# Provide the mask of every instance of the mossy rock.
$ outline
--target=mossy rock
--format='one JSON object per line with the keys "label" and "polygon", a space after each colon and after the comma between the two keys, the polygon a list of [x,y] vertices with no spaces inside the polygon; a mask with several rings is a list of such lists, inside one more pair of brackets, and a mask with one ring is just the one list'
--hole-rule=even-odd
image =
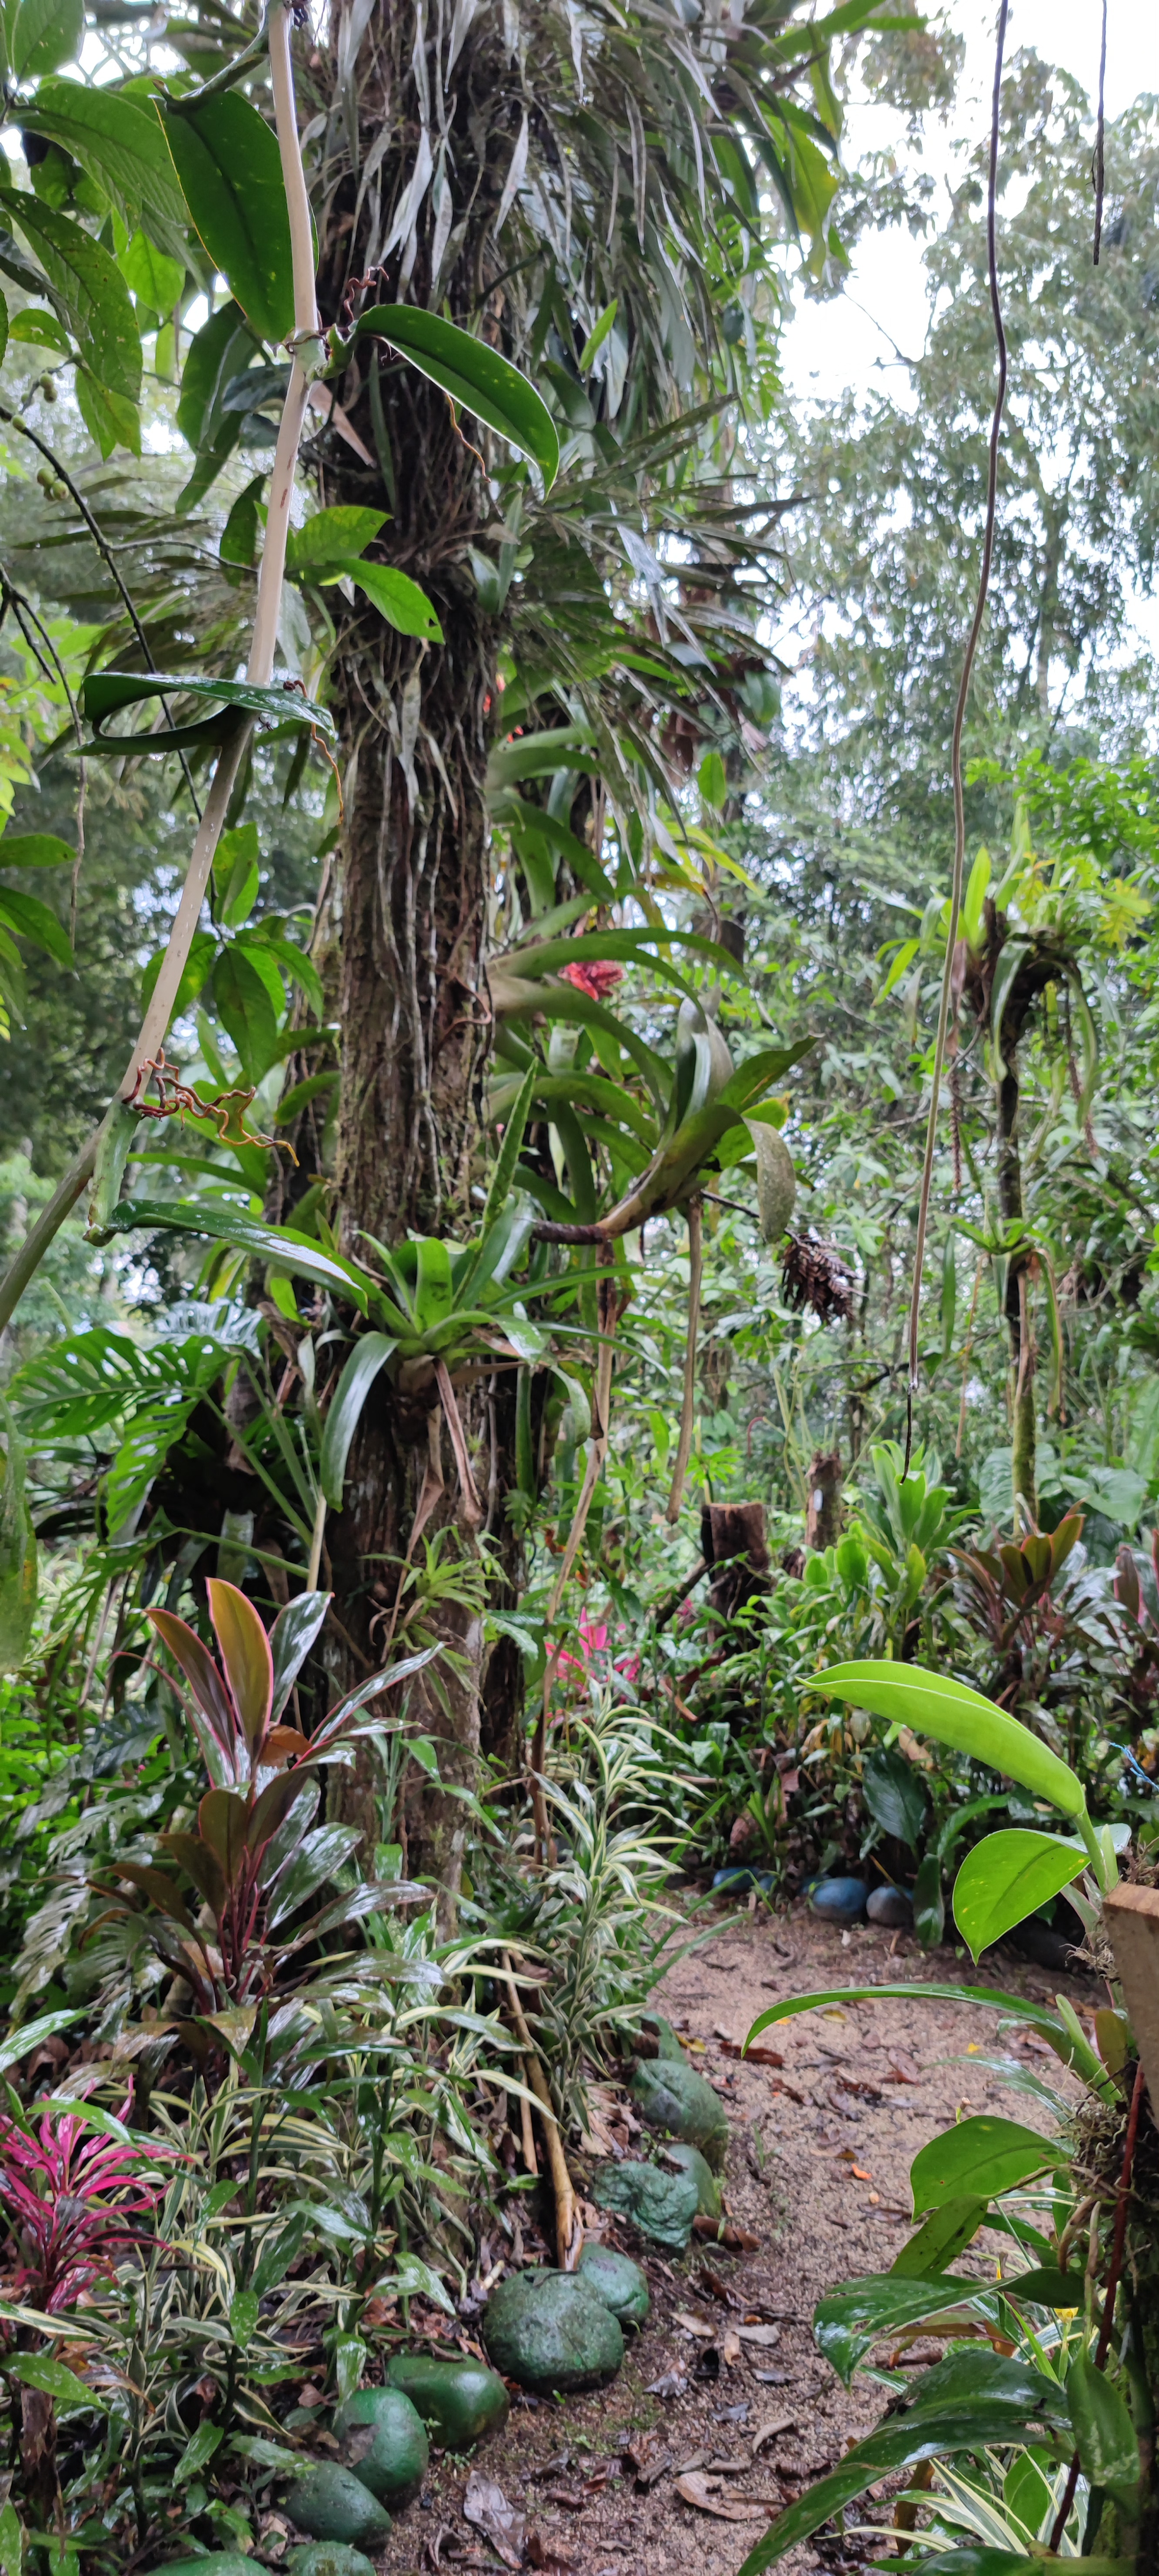
{"label": "mossy rock", "polygon": [[697,2213],[719,2220],[722,2214],[722,2196],[716,2177],[698,2148],[685,2142],[675,2141],[664,2150],[666,2164],[677,2167],[697,2184]]}
{"label": "mossy rock", "polygon": [[[287,2551],[284,2564],[290,2576],[376,2576],[373,2564],[362,2552],[346,2544],[321,2542],[295,2544]],[[254,2561],[248,2563],[249,2576],[254,2576]]]}
{"label": "mossy rock", "polygon": [[334,2418],[334,2432],[339,2438],[342,2462],[381,2502],[390,2505],[408,2500],[419,2488],[429,2462],[429,2444],[425,2426],[410,2397],[395,2386],[362,2389],[341,2405]]}
{"label": "mossy rock", "polygon": [[176,2561],[165,2561],[163,2567],[153,2572],[155,2576],[255,2576],[256,2560],[239,2552],[219,2552]]}
{"label": "mossy rock", "polygon": [[509,2395],[497,2373],[476,2361],[461,2362],[420,2354],[394,2355],[387,2367],[387,2385],[405,2393],[426,2426],[435,2431],[442,2446],[457,2453],[465,2453],[505,2423],[510,2405]]}
{"label": "mossy rock", "polygon": [[648,2282],[640,2266],[628,2257],[595,2241],[588,2241],[582,2246],[576,2274],[585,2286],[590,2288],[622,2325],[642,2326],[648,2317],[650,2304]]}
{"label": "mossy rock", "polygon": [[722,2170],[729,2141],[729,2125],[722,2105],[709,2083],[685,2063],[678,2064],[661,2059],[643,2061],[638,2065],[632,2090],[645,2123],[699,2149],[714,2172]]}
{"label": "mossy rock", "polygon": [[686,2249],[698,2207],[698,2185],[689,2173],[669,2173],[652,2164],[626,2162],[606,2165],[596,2176],[592,2194],[598,2205],[629,2219],[643,2236],[664,2250],[680,2253]]}
{"label": "mossy rock", "polygon": [[390,2534],[391,2516],[366,2485],[348,2468],[326,2463],[298,2479],[285,2496],[285,2509],[293,2523],[316,2540],[377,2546]]}
{"label": "mossy rock", "polygon": [[617,2317],[576,2274],[532,2269],[510,2276],[491,2297],[482,2323],[488,2350],[498,2368],[534,2394],[568,2393],[603,2383],[615,2375],[624,2359],[623,2335]]}

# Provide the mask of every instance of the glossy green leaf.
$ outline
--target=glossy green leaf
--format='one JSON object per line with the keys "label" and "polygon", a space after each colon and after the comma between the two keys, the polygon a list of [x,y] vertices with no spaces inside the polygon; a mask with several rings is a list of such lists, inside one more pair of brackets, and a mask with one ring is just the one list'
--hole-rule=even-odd
{"label": "glossy green leaf", "polygon": [[364,594],[389,626],[400,633],[426,641],[443,642],[443,630],[432,604],[418,584],[392,566],[352,559],[335,566],[328,578],[347,575]]}
{"label": "glossy green leaf", "polygon": [[76,850],[65,841],[49,834],[8,835],[0,839],[0,869],[72,865],[76,857]]}
{"label": "glossy green leaf", "polygon": [[0,2076],[6,2075],[12,2068],[33,2055],[46,2040],[71,2027],[84,2016],[77,2010],[57,2010],[39,2016],[15,2030],[9,2031],[0,2042]]}
{"label": "glossy green leaf", "polygon": [[1081,1875],[1090,1858],[1082,1845],[1053,1836],[1019,1828],[989,1833],[967,1856],[958,1872],[953,1891],[954,1920],[974,1959]]}
{"label": "glossy green leaf", "polygon": [[922,2461],[960,2452],[976,2455],[989,2444],[1017,2439],[1020,2421],[1017,2409],[1000,2403],[965,2402],[914,2420],[907,2415],[887,2422],[855,2447],[838,2468],[812,2485],[776,2521],[742,2563],[737,2576],[763,2576],[763,2572],[887,2474]]}
{"label": "glossy green leaf", "polygon": [[558,437],[550,413],[533,386],[499,353],[441,317],[418,306],[383,304],[371,308],[359,317],[352,339],[374,336],[383,338],[418,370],[537,464],[548,489],[556,476],[559,459]]}
{"label": "glossy green leaf", "polygon": [[256,332],[269,342],[282,342],[294,329],[292,258],[286,199],[276,135],[238,90],[229,90],[188,110],[168,102],[164,116],[165,133],[187,205],[202,243]]}
{"label": "glossy green leaf", "polygon": [[931,2213],[902,2250],[891,2267],[891,2274],[896,2277],[928,2277],[937,2273],[954,2260],[974,2238],[986,2219],[989,2203],[972,2196],[948,2200]]}
{"label": "glossy green leaf", "polygon": [[0,187],[0,207],[26,238],[42,264],[46,277],[65,311],[80,352],[101,387],[135,404],[140,394],[142,367],[140,338],[128,290],[112,255],[77,223],[47,206],[33,195]]}
{"label": "glossy green leaf", "polygon": [[122,1199],[110,1219],[116,1232],[164,1231],[207,1236],[227,1242],[261,1260],[278,1272],[305,1277],[366,1312],[373,1283],[352,1265],[325,1251],[320,1244],[289,1229],[266,1225],[238,1211],[202,1202],[171,1202],[160,1204]]}
{"label": "glossy green leaf", "polygon": [[[130,231],[151,213],[162,218],[166,226],[179,226],[185,222],[185,208],[157,114],[111,88],[74,80],[44,79],[31,103],[20,106],[20,126],[55,142],[83,166],[117,207]],[[166,311],[168,307],[151,298],[153,311]],[[184,270],[178,270],[178,294],[184,279]]]}
{"label": "glossy green leaf", "polygon": [[276,1058],[279,1033],[279,1012],[263,978],[250,957],[236,942],[219,956],[214,966],[212,985],[213,1005],[238,1054],[246,1080],[258,1084]]}
{"label": "glossy green leaf", "polygon": [[1026,1728],[981,1694],[943,1674],[888,1662],[860,1661],[834,1666],[811,1677],[810,1690],[826,1696],[836,1697],[916,1733],[929,1735],[1014,1779],[1067,1814],[1078,1815],[1086,1808],[1082,1785],[1075,1773]]}
{"label": "glossy green leaf", "polygon": [[342,1507],[347,1458],[369,1391],[381,1370],[397,1348],[397,1340],[376,1332],[361,1336],[345,1364],[325,1419],[319,1474],[320,1489],[331,1508],[338,1510]]}
{"label": "glossy green leaf", "polygon": [[84,36],[84,0],[19,0],[7,23],[8,60],[17,81],[36,79],[56,71],[61,64],[78,56]]}
{"label": "glossy green leaf", "polygon": [[278,1613],[269,1640],[273,1666],[272,1722],[277,1723],[304,1662],[316,1641],[329,1609],[331,1596],[323,1592],[302,1593],[297,1596]]}
{"label": "glossy green leaf", "polygon": [[1081,2466],[1091,2486],[1106,2489],[1127,2512],[1137,2511],[1141,2470],[1138,2441],[1124,2397],[1087,2351],[1078,2353],[1067,2375],[1066,2394]]}
{"label": "glossy green leaf", "polygon": [[387,512],[350,505],[338,505],[316,511],[300,528],[288,532],[286,567],[288,578],[312,580],[333,569],[352,563],[376,537],[389,518]]}
{"label": "glossy green leaf", "polygon": [[[133,739],[135,749],[151,753],[195,736],[204,740],[223,730],[235,714],[251,715],[265,722],[308,726],[332,742],[336,737],[334,721],[327,711],[293,690],[183,675],[150,675],[105,670],[86,677],[79,692],[82,711],[94,725],[98,739],[87,747],[123,755],[127,740]],[[203,726],[184,727],[135,737],[105,737],[102,728],[112,715],[128,707],[160,697],[174,698],[182,694],[215,705],[219,712]]]}
{"label": "glossy green leaf", "polygon": [[997,2317],[997,2297],[991,2286],[974,2281],[960,2281],[945,2273],[930,2277],[890,2273],[840,2284],[826,2294],[814,2309],[813,2330],[818,2349],[848,2386],[857,2367],[879,2336],[892,2335],[947,2315]]}
{"label": "glossy green leaf", "polygon": [[47,2352],[17,2354],[5,2360],[5,2370],[24,2385],[38,2390],[51,2397],[64,2413],[82,2408],[107,2412],[107,2400],[66,2365]]}
{"label": "glossy green leaf", "polygon": [[171,314],[183,291],[186,273],[183,266],[156,247],[143,230],[137,229],[118,260],[121,273],[134,296],[152,313],[163,316]]}
{"label": "glossy green leaf", "polygon": [[1037,2031],[1069,2063],[1070,2036],[1057,2013],[1028,1999],[998,1989],[916,1981],[912,1983],[843,1987],[787,1998],[758,2015],[744,2042],[748,2047],[765,2029],[809,2011],[882,1998],[939,2001],[988,2006],[1006,2020],[1022,2020]]}
{"label": "glossy green leaf", "polygon": [[41,901],[18,890],[0,887],[0,921],[17,935],[25,938],[63,967],[70,968],[73,963],[72,949],[66,931],[54,912]]}
{"label": "glossy green leaf", "polygon": [[214,2456],[224,2437],[224,2428],[207,2421],[199,2425],[184,2449],[173,2473],[174,2486],[180,2487],[197,2478]]}
{"label": "glossy green leaf", "polygon": [[230,2302],[229,2315],[230,2330],[235,2344],[243,2352],[247,2349],[257,2328],[260,2310],[260,2302],[256,2291],[246,2289],[236,2292]]}
{"label": "glossy green leaf", "polygon": [[178,508],[187,511],[205,494],[241,436],[242,416],[224,410],[226,387],[255,354],[255,340],[236,301],[231,301],[214,313],[195,336],[185,357],[176,417],[180,433],[197,455],[194,469],[179,498]]}
{"label": "glossy green leaf", "polygon": [[862,1769],[862,1793],[869,1812],[883,1832],[915,1848],[925,1824],[929,1802],[920,1775],[903,1755],[893,1750],[879,1747],[866,1754]]}
{"label": "glossy green leaf", "polygon": [[915,2217],[954,2198],[968,2195],[990,2201],[1066,2159],[1063,2147],[1017,2123],[982,2115],[968,2118],[930,2142],[914,2159],[910,2175]]}

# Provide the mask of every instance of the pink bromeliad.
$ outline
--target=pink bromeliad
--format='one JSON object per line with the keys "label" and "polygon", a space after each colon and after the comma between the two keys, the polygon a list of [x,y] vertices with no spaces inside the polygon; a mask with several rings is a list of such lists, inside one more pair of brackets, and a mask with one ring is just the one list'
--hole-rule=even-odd
{"label": "pink bromeliad", "polygon": [[[13,2237],[23,2259],[10,2285],[18,2296],[29,2296],[47,2313],[66,2311],[95,2280],[113,2278],[116,2255],[141,2242],[161,2196],[158,2189],[140,2178],[136,2168],[142,2161],[164,2158],[166,2150],[139,2143],[128,2144],[92,2130],[81,2114],[71,2111],[55,2119],[46,2112],[35,2135],[10,2116],[0,2117],[0,2197],[11,2217]],[[131,2091],[119,2115],[122,2122],[131,2105]]]}

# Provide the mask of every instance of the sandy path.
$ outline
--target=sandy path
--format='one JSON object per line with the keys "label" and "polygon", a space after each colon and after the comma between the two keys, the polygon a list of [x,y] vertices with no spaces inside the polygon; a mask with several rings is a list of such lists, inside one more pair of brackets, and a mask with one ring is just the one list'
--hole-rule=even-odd
{"label": "sandy path", "polygon": [[[767,2035],[785,2059],[782,2070],[736,2063],[720,2039],[742,2040],[756,2014],[778,1997],[845,1984],[913,1980],[985,1984],[1047,2001],[1060,1986],[1087,2012],[1100,1996],[1091,1979],[1060,1978],[1005,1954],[976,1974],[950,1949],[924,1955],[912,1939],[868,1928],[844,1934],[800,1912],[784,1917],[729,1915],[711,1947],[677,1965],[656,2000],[681,2035],[703,2043],[693,2058],[725,2099],[733,2127],[725,2187],[732,2217],[760,2240],[759,2250],[731,2256],[697,2246],[672,2263],[645,2254],[653,2314],[612,2387],[595,2395],[517,2407],[503,2436],[480,2453],[477,2464],[524,2513],[543,2553],[528,2564],[568,2566],[578,2576],[734,2575],[765,2524],[718,2521],[680,2499],[673,2481],[689,2465],[707,2475],[713,2460],[748,2461],[754,2435],[765,2422],[790,2420],[746,2475],[723,2479],[718,2492],[758,2499],[772,2513],[881,2414],[882,2393],[867,2385],[848,2396],[812,2344],[813,2302],[840,2278],[888,2269],[911,2227],[908,2169],[916,2152],[962,2108],[1049,2127],[1049,2113],[1025,2094],[1010,2092],[980,2059],[1003,2053],[991,2010],[895,2000],[806,2015]],[[440,2564],[500,2565],[461,2518],[465,2471],[433,2458],[425,2495],[400,2519],[381,2564],[395,2576]],[[675,2324],[674,2311],[733,2324],[762,2323],[768,2340],[742,2340],[739,2355],[713,2378],[696,2375],[706,2344]],[[671,2464],[645,2492],[622,2457],[646,2433]],[[1036,2042],[1016,2050],[1022,2062],[1054,2081],[1058,2062]],[[647,2393],[662,2379],[684,2380],[680,2394]],[[627,2230],[614,2241],[639,2254]]]}

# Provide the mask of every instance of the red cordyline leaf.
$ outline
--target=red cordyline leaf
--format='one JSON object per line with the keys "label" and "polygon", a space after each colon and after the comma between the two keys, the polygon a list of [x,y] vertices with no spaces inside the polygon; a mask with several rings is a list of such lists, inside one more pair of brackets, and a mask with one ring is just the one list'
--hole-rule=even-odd
{"label": "red cordyline leaf", "polygon": [[[0,2197],[15,2221],[13,2237],[23,2259],[11,2283],[18,2294],[29,2293],[48,2314],[67,2309],[93,2281],[113,2275],[115,2254],[142,2240],[142,2222],[154,2218],[160,2190],[139,2178],[138,2164],[167,2159],[166,2149],[137,2141],[130,2147],[91,2130],[82,2115],[70,2112],[56,2119],[47,2112],[35,2136],[10,2117],[0,2118]],[[132,2104],[131,2088],[118,2116],[123,2121]]]}

